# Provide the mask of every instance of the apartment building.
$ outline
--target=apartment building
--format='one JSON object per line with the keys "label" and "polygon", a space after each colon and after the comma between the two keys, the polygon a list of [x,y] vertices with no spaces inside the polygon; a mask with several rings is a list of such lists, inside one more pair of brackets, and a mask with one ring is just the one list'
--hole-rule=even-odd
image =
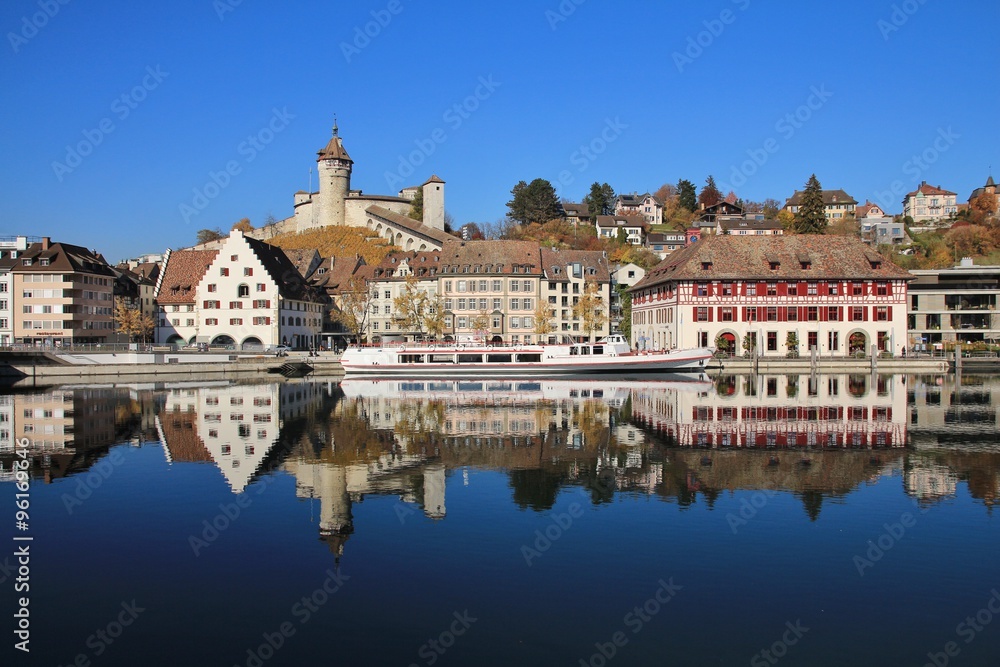
{"label": "apartment building", "polygon": [[64,346],[79,344],[109,342],[113,333],[113,285],[115,276],[111,268],[100,254],[82,247],[63,243],[54,243],[46,236],[18,252],[4,282],[9,285],[12,339],[14,343],[43,346]]}

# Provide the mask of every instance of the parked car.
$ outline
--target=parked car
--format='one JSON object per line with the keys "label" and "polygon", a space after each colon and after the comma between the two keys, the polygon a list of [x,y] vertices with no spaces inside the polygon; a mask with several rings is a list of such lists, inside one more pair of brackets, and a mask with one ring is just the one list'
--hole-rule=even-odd
{"label": "parked car", "polygon": [[287,356],[291,348],[285,345],[278,345],[270,347],[268,351],[273,353],[277,356]]}

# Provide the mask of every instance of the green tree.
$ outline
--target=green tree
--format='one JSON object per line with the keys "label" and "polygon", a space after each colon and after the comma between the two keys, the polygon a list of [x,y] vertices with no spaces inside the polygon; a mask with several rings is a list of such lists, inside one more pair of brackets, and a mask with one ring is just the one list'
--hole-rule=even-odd
{"label": "green tree", "polygon": [[698,196],[698,203],[706,207],[713,206],[724,199],[716,184],[712,175],[709,175],[706,180],[706,184]]}
{"label": "green tree", "polygon": [[785,343],[787,351],[787,356],[792,357],[799,357],[798,347],[799,345],[799,340],[796,332],[790,330],[786,335],[786,339]]}
{"label": "green tree", "polygon": [[678,206],[690,212],[696,211],[698,205],[698,201],[696,191],[696,187],[690,180],[682,179],[677,183],[678,201]]}
{"label": "green tree", "polygon": [[826,232],[827,223],[821,186],[814,173],[808,181],[800,201],[799,210],[795,215],[794,228],[796,233],[803,234],[822,234]]}
{"label": "green tree", "polygon": [[423,188],[417,188],[417,190],[413,200],[412,199],[410,210],[407,217],[419,221],[423,220]]}
{"label": "green tree", "polygon": [[607,183],[601,184],[595,181],[591,187],[590,193],[584,198],[583,203],[587,205],[591,221],[595,223],[597,215],[609,215],[613,213],[615,199],[616,195],[612,187]]}
{"label": "green tree", "polygon": [[544,223],[554,219],[560,217],[561,207],[555,190],[551,183],[544,179],[539,178],[526,185],[524,181],[518,182],[511,191],[512,199],[507,204],[509,211],[509,217],[523,224]]}

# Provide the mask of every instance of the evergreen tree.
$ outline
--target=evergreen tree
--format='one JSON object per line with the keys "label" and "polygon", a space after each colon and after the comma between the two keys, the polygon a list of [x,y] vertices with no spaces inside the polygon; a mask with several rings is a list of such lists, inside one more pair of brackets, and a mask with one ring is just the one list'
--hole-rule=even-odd
{"label": "evergreen tree", "polygon": [[698,203],[706,207],[713,206],[724,199],[716,184],[712,175],[709,175],[706,180],[706,185],[698,196]]}
{"label": "evergreen tree", "polygon": [[412,219],[419,221],[423,221],[423,188],[418,188],[414,197],[411,203],[411,207],[408,216]]}
{"label": "evergreen tree", "polygon": [[697,197],[695,185],[690,180],[682,179],[677,183],[678,199],[678,206],[690,212],[697,210]]}
{"label": "evergreen tree", "polygon": [[614,209],[615,193],[612,187],[606,183],[602,184],[595,182],[591,186],[590,193],[582,200],[588,207],[590,215],[591,221],[595,223],[597,215],[608,215],[612,214]]}
{"label": "evergreen tree", "polygon": [[538,223],[543,223],[560,217],[561,207],[554,188],[548,180],[538,178],[527,184],[523,181],[519,181],[511,191],[513,199],[507,203],[509,210],[509,217],[523,224]]}
{"label": "evergreen tree", "polygon": [[799,209],[795,216],[794,227],[795,233],[806,234],[822,234],[826,232],[827,223],[821,185],[813,173],[807,183],[800,201]]}

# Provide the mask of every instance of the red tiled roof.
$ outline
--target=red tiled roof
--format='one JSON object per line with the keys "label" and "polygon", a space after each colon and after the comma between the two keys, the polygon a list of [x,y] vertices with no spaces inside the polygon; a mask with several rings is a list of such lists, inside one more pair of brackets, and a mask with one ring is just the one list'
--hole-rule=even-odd
{"label": "red tiled roof", "polygon": [[[911,279],[912,275],[872,250],[859,239],[847,236],[831,235],[792,235],[742,236],[720,235],[703,237],[701,241],[674,253],[648,272],[634,289],[639,289],[669,281],[742,280],[760,280]],[[802,261],[808,259],[809,268],[802,268]],[[771,270],[772,262],[777,262],[777,269]]]}
{"label": "red tiled roof", "polygon": [[178,250],[170,253],[156,298],[158,304],[171,304],[194,303],[196,299],[196,289],[209,266],[215,259],[218,254],[218,250]]}
{"label": "red tiled roof", "polygon": [[940,188],[940,186],[934,187],[923,182],[920,187],[906,195],[906,198],[915,197],[919,193],[925,195],[937,195],[941,196],[954,195],[957,193]]}

